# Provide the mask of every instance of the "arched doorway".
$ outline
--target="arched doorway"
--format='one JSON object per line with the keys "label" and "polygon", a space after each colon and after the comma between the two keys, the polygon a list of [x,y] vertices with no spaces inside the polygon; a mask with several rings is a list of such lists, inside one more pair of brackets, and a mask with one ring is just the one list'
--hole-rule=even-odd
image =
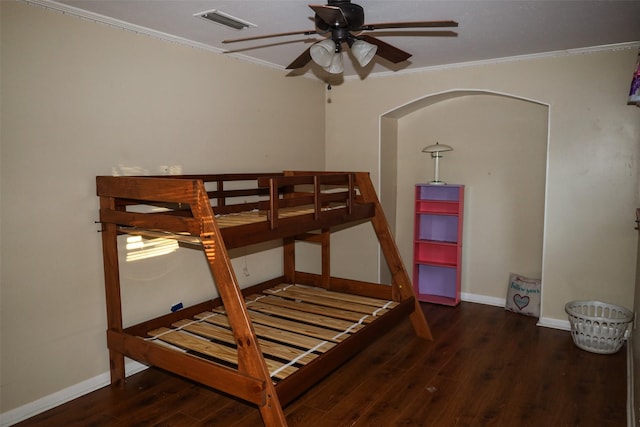
{"label": "arched doorway", "polygon": [[[423,97],[386,113],[380,118],[380,197],[405,263],[410,271],[413,242],[413,190],[416,183],[427,182],[434,177],[432,160],[421,152],[422,147],[438,142],[453,146],[454,151],[446,154],[441,164],[441,176],[446,182],[466,185],[466,199],[463,250],[463,298],[493,304],[503,304],[509,271],[541,278],[544,235],[544,216],[549,119],[548,104],[511,95],[482,90],[454,90]],[[386,265],[380,260],[380,277],[389,281]]]}

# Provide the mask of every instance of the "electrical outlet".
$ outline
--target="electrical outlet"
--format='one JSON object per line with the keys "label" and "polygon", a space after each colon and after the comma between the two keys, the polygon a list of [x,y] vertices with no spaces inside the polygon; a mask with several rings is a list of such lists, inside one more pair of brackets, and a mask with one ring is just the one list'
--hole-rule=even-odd
{"label": "electrical outlet", "polygon": [[159,166],[159,173],[162,175],[178,175],[182,174],[182,166],[180,165],[163,165]]}

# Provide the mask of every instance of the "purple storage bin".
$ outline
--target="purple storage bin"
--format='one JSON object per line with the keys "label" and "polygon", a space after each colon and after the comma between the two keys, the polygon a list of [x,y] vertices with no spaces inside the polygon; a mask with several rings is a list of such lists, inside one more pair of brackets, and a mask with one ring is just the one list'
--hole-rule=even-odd
{"label": "purple storage bin", "polygon": [[448,185],[436,186],[430,185],[432,186],[420,186],[420,192],[419,199],[426,200],[458,201],[459,201],[459,194],[460,186],[456,185]]}
{"label": "purple storage bin", "polygon": [[419,294],[436,295],[451,298],[456,298],[457,289],[456,291],[457,273],[455,268],[453,268],[429,265],[418,265],[418,286]]}
{"label": "purple storage bin", "polygon": [[437,215],[429,214],[420,214],[419,223],[418,238],[421,240],[430,240],[454,243],[458,241],[458,217],[456,216]]}

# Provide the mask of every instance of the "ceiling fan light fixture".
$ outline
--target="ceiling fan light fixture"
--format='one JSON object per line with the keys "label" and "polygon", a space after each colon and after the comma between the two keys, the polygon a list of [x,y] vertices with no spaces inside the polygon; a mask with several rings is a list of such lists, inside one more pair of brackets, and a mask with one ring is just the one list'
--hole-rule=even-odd
{"label": "ceiling fan light fixture", "polygon": [[315,63],[324,68],[331,67],[333,59],[336,53],[336,46],[335,42],[331,39],[326,39],[311,46],[309,52],[312,59]]}
{"label": "ceiling fan light fixture", "polygon": [[364,67],[372,60],[375,55],[377,51],[377,46],[367,42],[363,40],[356,40],[351,46],[351,50],[354,56],[360,65]]}
{"label": "ceiling fan light fixture", "polygon": [[[423,28],[459,27],[457,21],[414,21],[365,24],[364,9],[350,0],[328,0],[326,5],[312,4],[308,6],[315,12],[313,19],[315,23],[315,28],[311,30],[288,32],[224,40],[221,43],[243,42],[283,36],[317,34],[328,38],[317,43],[308,48],[286,67],[287,70],[303,68],[312,62],[331,72],[339,73],[343,72],[341,52],[343,43],[347,43],[352,50],[352,55],[362,68],[367,66],[376,55],[396,65],[411,58],[412,54],[376,38],[362,33],[381,29],[385,30]],[[397,35],[452,36],[458,36],[454,31],[423,31],[407,32],[401,31]]]}
{"label": "ceiling fan light fixture", "polygon": [[340,74],[344,71],[343,62],[343,56],[342,52],[335,52],[332,58],[331,63],[328,67],[324,67],[324,69],[328,72],[332,74]]}

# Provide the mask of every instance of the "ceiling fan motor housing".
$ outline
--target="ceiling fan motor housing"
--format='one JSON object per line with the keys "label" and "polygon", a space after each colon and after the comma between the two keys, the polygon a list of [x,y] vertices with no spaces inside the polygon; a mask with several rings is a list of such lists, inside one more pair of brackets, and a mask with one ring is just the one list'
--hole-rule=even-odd
{"label": "ceiling fan motor housing", "polygon": [[364,24],[364,10],[360,5],[354,4],[349,0],[328,0],[328,6],[339,7],[346,21],[346,25],[338,20],[334,22],[326,22],[316,14],[315,19],[315,23],[319,29],[325,31],[337,28],[344,28],[353,31],[361,28]]}

